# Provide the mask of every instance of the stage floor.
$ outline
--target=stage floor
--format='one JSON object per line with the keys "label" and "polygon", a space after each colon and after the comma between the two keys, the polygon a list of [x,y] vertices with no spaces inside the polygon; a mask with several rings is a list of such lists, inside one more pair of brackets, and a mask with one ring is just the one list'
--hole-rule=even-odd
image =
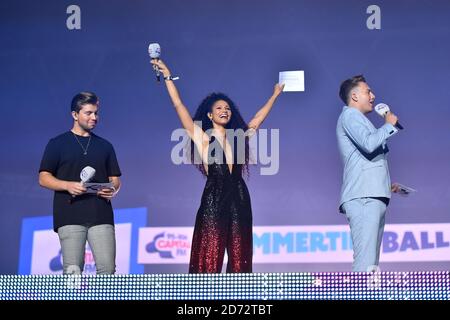
{"label": "stage floor", "polygon": [[450,271],[434,271],[430,272],[325,273],[263,273],[241,274],[160,274],[100,276],[52,275],[0,275],[0,299],[5,300],[242,300],[386,300],[448,300],[450,287]]}

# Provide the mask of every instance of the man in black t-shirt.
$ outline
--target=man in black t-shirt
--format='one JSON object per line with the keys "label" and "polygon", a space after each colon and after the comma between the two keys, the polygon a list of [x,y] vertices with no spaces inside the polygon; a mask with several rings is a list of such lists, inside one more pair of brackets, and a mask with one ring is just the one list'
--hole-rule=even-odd
{"label": "man in black t-shirt", "polygon": [[[110,200],[117,194],[121,184],[120,180],[121,172],[118,164],[113,146],[106,140],[92,133],[98,121],[98,97],[92,92],[81,92],[72,99],[71,110],[73,121],[72,129],[50,140],[44,152],[39,171],[39,182],[41,186],[55,191],[53,205],[54,230],[59,236],[62,252],[64,274],[80,274],[84,267],[84,258],[86,241],[88,241],[95,259],[97,274],[115,274],[115,256],[116,252],[113,211]],[[96,183],[112,183],[111,187],[103,188],[96,193],[86,193],[87,190],[80,178],[80,173],[87,165],[95,169],[95,176],[89,181]]]}

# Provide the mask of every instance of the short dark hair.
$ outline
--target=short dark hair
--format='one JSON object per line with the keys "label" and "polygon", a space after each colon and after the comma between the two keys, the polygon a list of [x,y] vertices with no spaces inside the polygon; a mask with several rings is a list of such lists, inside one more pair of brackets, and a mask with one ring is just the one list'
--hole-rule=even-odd
{"label": "short dark hair", "polygon": [[356,87],[357,87],[360,82],[364,82],[365,83],[366,81],[363,75],[357,75],[349,79],[344,80],[341,84],[339,92],[339,95],[342,101],[346,104],[348,104],[349,99],[349,95],[352,89]]}
{"label": "short dark hair", "polygon": [[90,92],[80,92],[73,97],[71,104],[71,111],[77,113],[81,110],[83,105],[90,104],[96,105],[99,101],[97,96],[94,93]]}

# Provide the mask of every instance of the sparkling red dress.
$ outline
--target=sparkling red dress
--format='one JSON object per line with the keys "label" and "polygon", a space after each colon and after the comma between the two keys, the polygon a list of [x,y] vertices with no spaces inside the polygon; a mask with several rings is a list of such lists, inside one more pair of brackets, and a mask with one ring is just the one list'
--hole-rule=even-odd
{"label": "sparkling red dress", "polygon": [[[252,272],[252,256],[253,252],[252,235],[252,213],[249,193],[242,176],[242,164],[237,164],[235,159],[231,173],[227,164],[220,161],[208,165],[208,174],[199,209],[197,213],[193,237],[189,269],[189,273],[221,273],[225,250],[228,256],[227,272]],[[221,148],[222,155],[224,160],[224,154]]]}

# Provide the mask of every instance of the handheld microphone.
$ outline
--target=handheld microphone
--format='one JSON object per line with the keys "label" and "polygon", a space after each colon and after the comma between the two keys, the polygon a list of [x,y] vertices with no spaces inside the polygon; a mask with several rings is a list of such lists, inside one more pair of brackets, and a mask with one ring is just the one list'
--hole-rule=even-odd
{"label": "handheld microphone", "polygon": [[80,173],[80,178],[82,183],[86,183],[90,181],[95,175],[96,171],[95,169],[89,166],[85,166]]}
{"label": "handheld microphone", "polygon": [[[96,170],[93,168],[89,166],[87,166],[83,168],[80,173],[80,177],[81,181],[83,184],[89,182],[95,176]],[[72,204],[73,199],[77,196],[73,195],[72,196],[69,201],[68,199],[69,204]]]}
{"label": "handheld microphone", "polygon": [[[383,103],[378,103],[374,108],[377,113],[384,118],[386,114],[390,111],[390,109],[388,105]],[[397,122],[395,125],[398,129],[403,130],[404,128],[398,121]]]}
{"label": "handheld microphone", "polygon": [[[161,48],[159,44],[157,43],[151,43],[148,47],[148,52],[151,59],[159,59],[161,54]],[[156,78],[159,83],[160,81],[160,71],[157,65],[153,65],[153,69],[155,70],[156,74]]]}

